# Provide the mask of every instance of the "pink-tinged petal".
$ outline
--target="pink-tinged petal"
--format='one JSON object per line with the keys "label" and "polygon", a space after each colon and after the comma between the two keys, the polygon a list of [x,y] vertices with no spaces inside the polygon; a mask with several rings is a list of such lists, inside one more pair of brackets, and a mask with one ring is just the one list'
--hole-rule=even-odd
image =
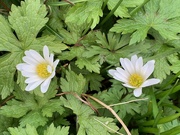
{"label": "pink-tinged petal", "polygon": [[126,58],[122,59],[121,57],[120,60],[122,66],[125,70],[126,71],[130,74],[134,73],[135,71],[134,67],[130,60]]}
{"label": "pink-tinged petal", "polygon": [[144,82],[141,86],[141,87],[145,87],[150,86],[156,84],[160,82],[160,79],[151,78],[153,79],[149,79]]}
{"label": "pink-tinged petal", "polygon": [[154,60],[150,60],[152,61],[148,61],[142,68],[142,71],[141,71],[144,77],[144,81],[145,80],[151,75],[154,70],[154,66],[155,62]]}
{"label": "pink-tinged petal", "polygon": [[131,61],[134,66],[135,64],[138,59],[137,55],[133,55],[131,58]]}
{"label": "pink-tinged petal", "polygon": [[130,85],[126,83],[127,84],[121,84],[124,86],[128,88],[137,88],[135,87]]}
{"label": "pink-tinged petal", "polygon": [[33,83],[29,83],[26,87],[25,90],[28,91],[29,91],[33,90],[40,85],[43,81],[44,80],[40,80],[38,81]]}
{"label": "pink-tinged petal", "polygon": [[36,75],[34,76],[33,76],[29,78],[28,77],[25,81],[25,83],[32,83],[42,80],[40,81],[44,81],[44,79],[42,79],[38,76]]}
{"label": "pink-tinged petal", "polygon": [[31,57],[38,61],[39,63],[46,62],[42,56],[37,52],[34,50],[29,50]]}
{"label": "pink-tinged petal", "polygon": [[138,88],[134,90],[133,93],[135,97],[139,97],[142,93],[142,88]]}
{"label": "pink-tinged petal", "polygon": [[41,85],[41,92],[44,93],[48,90],[51,80],[50,78],[48,79],[46,79]]}
{"label": "pink-tinged petal", "polygon": [[37,65],[39,62],[33,58],[28,56],[25,56],[22,58],[24,62],[30,65]]}

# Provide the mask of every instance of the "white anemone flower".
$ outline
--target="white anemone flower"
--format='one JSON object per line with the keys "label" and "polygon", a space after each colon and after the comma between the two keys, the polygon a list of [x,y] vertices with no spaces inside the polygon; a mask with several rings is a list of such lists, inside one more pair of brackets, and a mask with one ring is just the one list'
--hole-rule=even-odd
{"label": "white anemone flower", "polygon": [[152,60],[148,61],[143,67],[143,61],[142,57],[139,57],[138,59],[137,55],[133,55],[130,60],[126,58],[120,58],[120,61],[121,65],[124,69],[117,67],[116,70],[112,69],[108,70],[109,74],[113,76],[113,78],[124,83],[122,85],[129,88],[133,88],[134,90],[133,92],[136,97],[139,97],[142,93],[142,88],[145,87],[156,84],[160,82],[160,79],[153,78],[149,79],[147,79],[152,73],[154,70],[154,68],[155,60]]}
{"label": "white anemone flower", "polygon": [[28,84],[25,89],[27,91],[35,90],[33,89],[37,88],[40,85],[41,92],[44,93],[48,90],[51,80],[55,75],[55,70],[59,60],[54,61],[54,56],[53,54],[49,54],[49,50],[47,46],[44,46],[43,49],[43,54],[44,58],[37,52],[35,50],[31,50],[25,51],[25,56],[22,58],[25,63],[21,63],[16,66],[16,67],[20,72],[21,70],[22,75],[28,78],[24,82]]}

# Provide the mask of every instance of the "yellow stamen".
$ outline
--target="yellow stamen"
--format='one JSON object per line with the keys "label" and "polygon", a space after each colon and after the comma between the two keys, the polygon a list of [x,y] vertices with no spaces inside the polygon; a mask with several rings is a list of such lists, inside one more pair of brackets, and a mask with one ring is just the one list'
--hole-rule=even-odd
{"label": "yellow stamen", "polygon": [[37,65],[36,69],[38,76],[42,78],[46,78],[50,76],[51,73],[48,72],[47,69],[48,64],[44,63],[40,63],[42,64]]}
{"label": "yellow stamen", "polygon": [[142,82],[143,84],[143,79],[141,75],[134,73],[136,74],[132,74],[129,78],[129,84],[132,86],[137,87],[141,86]]}

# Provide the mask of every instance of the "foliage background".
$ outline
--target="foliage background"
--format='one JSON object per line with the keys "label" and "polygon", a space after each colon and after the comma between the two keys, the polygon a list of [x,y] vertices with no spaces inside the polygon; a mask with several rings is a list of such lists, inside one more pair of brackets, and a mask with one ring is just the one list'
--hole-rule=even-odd
{"label": "foliage background", "polygon": [[[124,122],[133,135],[157,134],[166,135],[176,135],[180,133],[180,125],[179,118],[180,114],[179,103],[180,99],[179,96],[180,85],[179,80],[180,72],[180,63],[179,59],[180,45],[179,33],[180,33],[180,0],[66,0],[62,1],[54,0],[27,0],[23,1],[17,0],[1,0],[0,5],[0,90],[0,135],[7,135],[69,135],[103,135],[126,134],[121,125],[107,109],[88,97],[92,96],[106,104],[111,106],[113,109]],[[42,53],[42,48],[46,44],[60,61],[56,72],[56,76],[52,81],[47,93],[42,94],[38,88],[31,92],[23,91],[26,85],[24,82],[25,78],[20,73],[16,71],[16,65],[22,62],[22,58],[26,50],[33,49]],[[152,59],[156,60],[155,69],[153,76],[157,78],[161,79],[161,83],[153,87],[143,88],[143,94],[139,99],[134,97],[131,89],[124,88],[121,83],[113,79],[108,75],[107,71],[119,65],[119,58],[124,57],[128,58],[134,54],[144,57],[144,63]]]}

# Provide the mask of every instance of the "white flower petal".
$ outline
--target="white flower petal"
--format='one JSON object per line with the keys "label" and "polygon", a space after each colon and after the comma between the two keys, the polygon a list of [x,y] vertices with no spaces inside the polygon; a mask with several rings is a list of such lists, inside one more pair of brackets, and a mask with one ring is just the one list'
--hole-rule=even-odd
{"label": "white flower petal", "polygon": [[40,78],[40,77],[36,75],[31,77],[30,77],[25,80],[25,83],[31,83],[42,80],[43,81],[45,79]]}
{"label": "white flower petal", "polygon": [[117,72],[115,72],[113,77],[117,78],[117,80],[118,80],[125,83],[127,82],[127,79],[125,78],[120,74],[118,73],[120,72],[115,71]]}
{"label": "white flower petal", "polygon": [[53,71],[49,77],[49,78],[53,78],[55,75],[55,71]]}
{"label": "white flower petal", "polygon": [[142,93],[142,88],[138,88],[134,90],[133,93],[135,97],[139,97]]}
{"label": "white flower petal", "polygon": [[108,73],[112,76],[114,76],[114,73],[118,71],[115,71],[117,70],[111,69],[107,71],[109,72]]}
{"label": "white flower petal", "polygon": [[[27,85],[25,89],[26,91],[30,91],[34,89],[40,85],[41,83],[41,90],[44,94],[46,92],[50,84],[51,79],[55,76],[55,71],[56,67],[58,64],[59,60],[54,61],[54,55],[52,54],[51,53],[49,57],[49,50],[47,46],[44,46],[43,48],[43,52],[44,58],[37,52],[34,50],[25,51],[25,56],[23,57],[23,61],[26,63],[21,63],[16,66],[17,70],[21,71],[22,75],[27,78],[25,81],[26,84],[27,82]],[[47,71],[51,74],[47,77],[43,74],[47,72]],[[42,69],[39,67],[40,70],[37,71],[37,66],[41,66],[42,66]],[[44,68],[43,66],[47,66],[47,68]],[[39,73],[40,71],[41,73],[41,74]],[[49,65],[46,65],[47,64]],[[44,77],[46,78],[43,78]]]}
{"label": "white flower petal", "polygon": [[38,61],[39,63],[46,62],[40,54],[34,50],[29,50],[31,57]]}
{"label": "white flower petal", "polygon": [[153,79],[149,79],[144,82],[141,86],[141,87],[145,87],[150,86],[156,84],[160,82],[160,79],[151,78]]}
{"label": "white flower petal", "polygon": [[49,50],[47,46],[44,46],[43,49],[43,55],[46,61],[48,61],[48,63],[52,61],[50,60],[49,55]]}
{"label": "white flower petal", "polygon": [[19,63],[21,64],[16,65],[16,68],[20,71],[22,71],[22,69],[24,65],[24,63]]}
{"label": "white flower petal", "polygon": [[130,85],[126,83],[127,84],[121,84],[124,86],[128,88],[137,88],[135,87]]}
{"label": "white flower petal", "polygon": [[52,73],[53,70],[51,66],[49,64],[47,67],[47,71],[50,73]]}
{"label": "white flower petal", "polygon": [[145,80],[151,75],[154,70],[154,65],[155,61],[154,60],[150,60],[152,61],[149,61],[142,67],[142,71],[141,71],[143,75]]}
{"label": "white flower petal", "polygon": [[36,67],[31,65],[24,64],[22,68],[22,70],[28,72],[32,73],[36,73]]}
{"label": "white flower petal", "polygon": [[50,64],[53,65],[54,57],[53,53],[52,55],[51,53],[49,59],[50,60]]}
{"label": "white flower petal", "polygon": [[129,77],[130,76],[128,72],[127,72],[121,68],[117,67],[116,70],[119,74],[120,74],[127,80]]}
{"label": "white flower petal", "polygon": [[121,57],[120,61],[123,68],[130,74],[134,73],[135,72],[134,67],[130,60],[126,58],[122,59]]}
{"label": "white flower petal", "polygon": [[46,79],[41,85],[41,92],[44,93],[48,90],[51,80],[50,78]]}
{"label": "white flower petal", "polygon": [[29,77],[36,76],[36,73],[24,71],[21,71],[22,75],[26,77]]}
{"label": "white flower petal", "polygon": [[25,89],[26,91],[30,91],[34,89],[40,85],[43,81],[44,80],[39,80],[39,81],[31,83],[28,84]]}
{"label": "white flower petal", "polygon": [[28,56],[25,56],[21,59],[24,59],[22,60],[28,64],[33,65],[37,65],[38,63],[38,61],[33,58],[32,58]]}
{"label": "white flower petal", "polygon": [[143,61],[142,57],[139,57],[136,62],[135,65],[135,69],[136,73],[141,72],[141,70],[143,66]]}
{"label": "white flower petal", "polygon": [[131,61],[134,66],[135,64],[138,59],[137,55],[133,55],[131,58]]}
{"label": "white flower petal", "polygon": [[118,71],[111,69],[107,72],[109,72],[109,74],[113,76],[113,78],[117,80],[122,82],[126,82],[126,80]]}
{"label": "white flower petal", "polygon": [[54,61],[53,66],[54,70],[55,70],[59,62],[59,60],[55,60],[57,61]]}

